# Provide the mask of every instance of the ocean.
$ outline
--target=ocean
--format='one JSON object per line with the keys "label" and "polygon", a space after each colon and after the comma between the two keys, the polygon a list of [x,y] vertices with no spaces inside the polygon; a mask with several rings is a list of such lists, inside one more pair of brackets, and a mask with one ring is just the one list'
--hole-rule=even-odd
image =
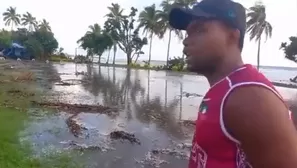
{"label": "ocean", "polygon": [[[266,75],[271,81],[284,82],[289,82],[289,79],[294,77],[297,76],[297,68],[291,67],[272,66],[260,66],[260,71]],[[166,61],[158,60],[151,60],[151,65],[158,66],[167,64],[166,63]],[[119,59],[115,61],[117,65],[118,64],[124,65],[126,64],[126,60],[124,59]],[[137,63],[142,65],[144,64],[143,60],[138,60]],[[104,62],[107,60],[103,59],[102,58],[102,62]],[[94,59],[94,62],[98,62],[98,60]],[[110,60],[110,63],[112,63],[112,60]]]}

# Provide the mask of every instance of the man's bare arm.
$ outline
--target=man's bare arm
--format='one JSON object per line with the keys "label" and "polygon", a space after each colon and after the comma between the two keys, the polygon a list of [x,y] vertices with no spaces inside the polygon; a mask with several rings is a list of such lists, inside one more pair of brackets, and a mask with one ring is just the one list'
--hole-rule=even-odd
{"label": "man's bare arm", "polygon": [[249,161],[254,168],[297,168],[297,133],[293,123],[289,118],[288,109],[280,99],[271,91],[265,88],[257,86],[244,86],[235,89],[229,96],[225,104],[223,116],[225,126],[230,134],[240,141],[242,147],[246,154]]}

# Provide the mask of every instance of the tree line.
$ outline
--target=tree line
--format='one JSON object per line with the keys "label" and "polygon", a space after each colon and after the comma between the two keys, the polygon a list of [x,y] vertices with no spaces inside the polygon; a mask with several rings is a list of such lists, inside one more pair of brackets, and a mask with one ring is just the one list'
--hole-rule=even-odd
{"label": "tree line", "polygon": [[[181,40],[186,35],[182,32],[171,28],[169,24],[169,13],[172,7],[179,6],[185,8],[191,8],[196,2],[196,0],[163,0],[158,6],[154,4],[146,7],[138,13],[138,9],[132,7],[127,13],[118,3],[112,3],[108,8],[109,12],[105,16],[106,19],[103,25],[95,24],[89,26],[90,29],[77,41],[82,48],[87,51],[87,56],[91,58],[95,55],[101,57],[104,52],[108,52],[107,62],[109,62],[111,51],[113,52],[113,65],[118,49],[121,49],[126,55],[128,65],[137,61],[140,55],[144,54],[143,45],[149,45],[148,56],[149,54],[148,66],[151,60],[151,51],[153,47],[153,41],[154,37],[168,39],[167,51],[167,63],[170,58],[170,46],[173,33]],[[17,42],[25,46],[28,50],[28,54],[35,58],[45,58],[54,53],[63,53],[63,48],[58,49],[58,43],[54,36],[48,21],[44,19],[38,21],[31,13],[27,12],[22,15],[18,14],[15,7],[10,7],[2,14],[5,25],[11,27],[10,32],[4,29],[0,30],[0,51],[10,45],[12,41]],[[247,9],[247,32],[251,40],[258,42],[257,65],[260,66],[260,57],[261,43],[271,37],[273,28],[271,24],[266,19],[266,7],[261,1],[257,1],[253,6]],[[296,62],[297,48],[297,37],[294,36],[289,38],[289,42],[282,43],[280,49],[283,49],[286,58]],[[183,61],[183,58],[178,58],[177,61]],[[18,26],[17,30],[13,29]],[[169,35],[165,38],[166,33]]]}
{"label": "tree line", "polygon": [[[103,25],[96,24],[89,26],[90,30],[82,37],[77,41],[83,49],[87,50],[88,56],[98,55],[100,60],[102,54],[106,51],[108,51],[107,63],[109,61],[110,51],[113,50],[113,60],[115,60],[116,54],[118,47],[126,53],[127,64],[131,64],[133,59],[136,62],[140,55],[145,53],[142,49],[144,45],[149,45],[148,57],[149,55],[148,64],[150,64],[151,58],[151,51],[153,47],[153,41],[154,37],[163,38],[168,38],[167,55],[167,63],[170,58],[170,46],[172,35],[173,33],[181,40],[186,35],[182,32],[171,28],[169,24],[169,13],[172,8],[177,6],[185,8],[190,8],[198,1],[194,0],[163,0],[159,6],[153,4],[144,8],[137,16],[138,9],[132,7],[129,14],[125,14],[125,10],[117,3],[113,3],[108,8],[109,12],[105,16],[106,20]],[[256,40],[258,43],[258,65],[260,58],[260,48],[262,40],[261,36],[265,35],[266,39],[272,35],[272,26],[266,19],[265,7],[261,1],[255,3],[255,5],[247,9],[247,31],[249,34],[251,40]],[[168,37],[164,37],[166,33],[168,33]],[[141,31],[142,34],[138,33]]]}
{"label": "tree line", "polygon": [[[26,55],[31,58],[47,59],[51,55],[56,52],[62,53],[63,47],[58,50],[58,42],[55,38],[48,21],[44,19],[38,22],[36,18],[31,13],[27,12],[22,15],[18,14],[15,7],[9,7],[2,15],[5,26],[10,26],[11,30],[9,31],[4,29],[0,30],[0,51],[11,46],[12,42],[18,43],[24,46],[27,52]],[[14,29],[15,27],[19,27],[15,30]]]}

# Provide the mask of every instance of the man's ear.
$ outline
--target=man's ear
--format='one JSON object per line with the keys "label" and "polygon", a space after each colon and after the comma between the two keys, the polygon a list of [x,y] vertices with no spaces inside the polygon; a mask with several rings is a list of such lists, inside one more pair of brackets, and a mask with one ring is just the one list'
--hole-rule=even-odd
{"label": "man's ear", "polygon": [[240,31],[237,29],[233,30],[235,29],[229,29],[230,33],[229,32],[230,38],[231,41],[236,43],[237,45],[239,43],[240,37]]}

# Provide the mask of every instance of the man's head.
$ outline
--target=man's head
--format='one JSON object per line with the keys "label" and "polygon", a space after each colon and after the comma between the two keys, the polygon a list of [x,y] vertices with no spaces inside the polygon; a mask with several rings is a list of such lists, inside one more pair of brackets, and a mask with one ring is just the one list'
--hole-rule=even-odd
{"label": "man's head", "polygon": [[230,52],[236,51],[241,52],[243,46],[243,42],[246,26],[245,8],[241,5],[230,0],[203,0],[191,9],[173,8],[169,16],[169,21],[172,27],[181,30],[186,30],[187,36],[184,41],[184,52],[187,56],[187,61],[189,70],[199,73],[205,74],[206,73],[211,73],[215,71],[217,66],[221,64],[223,60],[228,59]]}

